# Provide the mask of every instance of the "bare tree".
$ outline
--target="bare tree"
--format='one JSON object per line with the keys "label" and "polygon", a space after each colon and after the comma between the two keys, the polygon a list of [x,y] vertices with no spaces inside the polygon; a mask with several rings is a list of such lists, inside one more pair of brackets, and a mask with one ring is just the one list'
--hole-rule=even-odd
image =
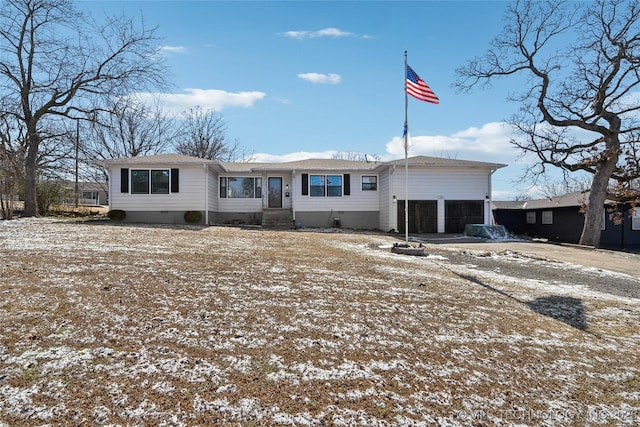
{"label": "bare tree", "polygon": [[129,18],[122,16],[107,17],[100,23],[75,10],[71,0],[4,0],[0,5],[0,96],[12,105],[6,112],[24,124],[26,130],[25,183],[25,201],[24,216],[37,215],[36,187],[38,170],[38,158],[41,152],[46,119],[54,116],[60,119],[84,117],[91,110],[96,98],[111,97],[162,85],[166,74],[163,62],[156,56],[156,40],[153,30],[146,29],[142,22],[140,28]]}
{"label": "bare tree", "polygon": [[513,196],[512,200],[515,201],[526,201],[531,200],[531,196],[525,192],[526,193],[521,193],[514,196]]}
{"label": "bare tree", "polygon": [[374,161],[374,162],[379,160],[379,155],[370,155],[365,153],[353,151],[346,151],[344,152],[339,152],[332,154],[332,159],[343,160],[358,161],[362,161],[367,162]]}
{"label": "bare tree", "polygon": [[[28,145],[27,131],[23,122],[15,120],[15,116],[6,113],[6,108],[0,108],[0,194],[0,203],[5,219],[13,219],[14,200],[18,194],[23,194],[25,187],[25,162]],[[46,125],[40,135],[41,139],[40,149],[36,161],[39,172],[36,188],[36,196],[40,201],[51,186],[51,182],[58,181],[69,172],[65,165],[70,153],[70,146],[66,141],[68,135],[64,120],[42,120]]]}
{"label": "bare tree", "polygon": [[240,160],[249,161],[254,153],[249,153],[241,146],[237,140],[230,142],[227,138],[227,131],[226,124],[222,115],[216,111],[204,109],[200,106],[196,106],[183,113],[182,122],[175,144],[176,151],[180,154],[211,160],[232,161]]}
{"label": "bare tree", "polygon": [[565,181],[545,184],[538,187],[538,191],[543,198],[550,198],[559,197],[569,193],[584,192],[589,190],[591,183],[583,180],[570,181],[566,180]]}
{"label": "bare tree", "polygon": [[495,78],[525,74],[524,93],[511,97],[522,106],[511,122],[521,133],[511,142],[524,152],[535,153],[538,162],[528,171],[528,178],[544,175],[547,166],[562,168],[566,177],[570,172],[582,171],[592,174],[591,187],[580,243],[597,247],[600,240],[604,203],[607,197],[623,200],[635,200],[640,193],[631,189],[631,182],[640,175],[638,151],[640,100],[632,94],[640,87],[640,5],[637,1],[597,0],[596,2],[518,1],[507,7],[504,30],[496,37],[485,55],[472,60],[458,70],[458,89],[468,90],[478,85],[487,85]]}
{"label": "bare tree", "polygon": [[108,107],[93,114],[87,126],[83,125],[83,134],[81,148],[85,158],[90,164],[100,160],[127,157],[132,157],[158,154],[164,152],[169,145],[171,140],[175,136],[174,121],[164,113],[158,105],[152,107],[131,97],[122,97],[111,101]]}
{"label": "bare tree", "polygon": [[108,172],[100,165],[102,160],[118,158],[142,156],[164,153],[176,134],[175,120],[164,113],[157,103],[151,106],[130,96],[126,96],[116,99],[112,99],[107,107],[94,111],[89,120],[81,122],[78,127],[78,153],[79,157],[78,174],[78,180],[93,182],[101,186],[105,192],[109,191],[107,187]]}
{"label": "bare tree", "polygon": [[23,130],[14,120],[9,120],[8,114],[0,115],[0,212],[3,218],[8,220],[13,219],[13,215],[15,208],[15,199],[24,177],[25,137]]}

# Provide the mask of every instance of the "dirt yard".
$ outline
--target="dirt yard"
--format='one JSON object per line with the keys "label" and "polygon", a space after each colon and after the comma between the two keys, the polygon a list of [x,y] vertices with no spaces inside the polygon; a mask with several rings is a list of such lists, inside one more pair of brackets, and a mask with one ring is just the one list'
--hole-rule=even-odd
{"label": "dirt yard", "polygon": [[390,253],[395,236],[358,233],[284,232],[218,227],[133,226],[97,221],[24,219],[0,222],[0,426],[74,425],[253,426],[263,425],[328,426],[481,426],[532,425],[561,426],[638,425],[640,421],[640,298],[639,256],[544,245],[545,255],[524,244],[427,244],[428,257],[411,257]]}

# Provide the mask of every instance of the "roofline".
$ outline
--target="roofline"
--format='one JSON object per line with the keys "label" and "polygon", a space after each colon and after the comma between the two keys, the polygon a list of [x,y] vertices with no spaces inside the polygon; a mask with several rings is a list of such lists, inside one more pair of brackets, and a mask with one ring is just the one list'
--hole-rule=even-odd
{"label": "roofline", "polygon": [[[297,162],[272,163],[264,162],[265,166],[251,167],[251,162],[244,163],[248,166],[248,171],[253,172],[281,172],[326,170],[368,172],[378,172],[386,168],[395,168],[404,166],[404,159],[383,162],[378,161],[370,162],[363,162],[362,167],[324,167],[301,165],[290,165]],[[216,160],[200,159],[202,161],[159,161],[155,159],[148,162],[143,161],[143,156],[137,158],[131,158],[105,159],[95,163],[107,167],[114,165],[129,164],[141,164],[192,165],[206,165],[217,169],[224,172],[236,172],[232,169],[225,167],[225,163],[242,164],[242,162],[221,162]],[[452,163],[447,164],[439,163],[435,161],[410,161],[414,158],[409,158],[406,164],[410,167],[424,166],[443,168],[467,168],[490,169],[494,171],[507,166],[506,164],[460,160],[458,164],[454,159]],[[332,159],[316,159],[319,160],[329,161]],[[136,159],[135,163],[130,161]]]}
{"label": "roofline", "polygon": [[[437,162],[423,161],[411,161],[416,158],[415,157],[407,159],[408,166],[421,166],[444,167],[463,167],[467,168],[470,167],[487,168],[498,169],[509,166],[506,164],[495,163],[469,160],[460,160],[450,159],[454,162],[461,162],[459,163],[454,163],[446,164]],[[404,166],[404,159],[400,159],[382,163],[384,164],[398,167],[399,166]]]}
{"label": "roofline", "polygon": [[[293,166],[287,167],[283,164],[281,168],[271,167],[262,167],[250,168],[249,171],[254,172],[279,172],[302,171],[333,170],[340,171],[377,172],[386,168],[394,168],[403,167],[404,163],[400,161],[391,161],[389,162],[381,162],[377,163],[372,167],[328,167],[306,166]],[[479,162],[475,165],[473,161],[469,161],[473,164],[445,164],[435,163],[413,162],[415,163],[408,162],[408,167],[425,166],[447,168],[472,168],[496,170],[508,166],[504,164]],[[235,172],[225,168],[221,163],[220,166],[225,172]],[[278,163],[273,163],[273,165],[278,165]]]}
{"label": "roofline", "polygon": [[[157,164],[180,165],[220,165],[220,163],[212,160],[202,159],[202,162],[173,161],[160,161],[162,162],[155,161],[144,162],[142,161],[132,163],[134,164],[142,164],[140,165],[149,164]],[[103,160],[97,163],[105,166],[112,165],[127,164],[131,165],[130,158],[128,159],[109,159]]]}
{"label": "roofline", "polygon": [[280,172],[303,171],[319,171],[317,170],[326,171],[346,171],[344,170],[353,171],[372,172],[377,171],[380,167],[386,165],[379,165],[374,168],[329,168],[323,167],[299,167],[277,168],[251,168],[250,171],[255,172]]}

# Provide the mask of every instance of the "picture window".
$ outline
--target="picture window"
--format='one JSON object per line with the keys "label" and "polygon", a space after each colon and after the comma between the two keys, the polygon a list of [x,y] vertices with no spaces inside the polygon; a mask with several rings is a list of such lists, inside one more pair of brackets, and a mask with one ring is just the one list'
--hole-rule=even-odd
{"label": "picture window", "polygon": [[262,178],[258,177],[220,177],[220,198],[262,198]]}

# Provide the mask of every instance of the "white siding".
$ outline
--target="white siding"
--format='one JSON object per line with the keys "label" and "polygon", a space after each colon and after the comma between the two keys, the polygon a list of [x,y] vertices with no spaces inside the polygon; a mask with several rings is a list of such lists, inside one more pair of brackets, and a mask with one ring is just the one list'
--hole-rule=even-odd
{"label": "white siding", "polygon": [[378,181],[378,185],[380,200],[380,223],[379,228],[383,231],[388,231],[391,229],[390,224],[390,212],[393,206],[390,190],[390,174],[389,170],[385,170],[380,175]]}
{"label": "white siding", "polygon": [[[342,211],[379,211],[380,207],[380,177],[378,177],[378,189],[375,191],[362,191],[362,175],[371,176],[379,176],[373,173],[350,173],[350,195],[344,195],[341,197],[313,197],[301,194],[302,186],[302,173],[297,173],[295,177],[295,194],[292,193],[292,197],[296,197],[295,206],[296,211],[305,212]],[[304,171],[310,175],[344,175],[344,173],[322,171],[310,172]],[[343,181],[343,193],[344,191],[344,179]]]}
{"label": "white siding", "polygon": [[[408,186],[409,200],[484,200],[486,195],[490,192],[488,176],[491,172],[486,169],[439,169],[434,168],[421,170],[410,168],[409,173]],[[393,174],[392,193],[399,200],[405,200],[405,173],[404,168],[397,168]]]}
{"label": "white siding", "polygon": [[404,184],[404,169],[401,176],[397,169],[389,169],[389,187],[390,195],[392,202],[389,208],[389,230],[394,229],[392,230],[398,231],[397,225],[398,217],[397,200],[397,196],[395,193],[396,181],[401,180]]}
{"label": "white siding", "polygon": [[129,172],[132,169],[179,169],[179,192],[170,194],[133,194],[121,192],[121,167],[111,167],[110,172],[110,209],[121,209],[127,211],[176,211],[197,210],[204,211],[205,205],[205,199],[204,188],[207,170],[201,165],[165,165],[159,164],[149,165],[137,164],[129,168]]}
{"label": "white siding", "polygon": [[212,212],[217,212],[218,208],[218,201],[219,183],[218,176],[214,172],[210,171],[208,175],[208,191],[207,195],[208,199],[207,201],[208,205],[208,210]]}
{"label": "white siding", "polygon": [[219,198],[218,212],[231,213],[242,212],[251,213],[262,212],[262,198]]}

